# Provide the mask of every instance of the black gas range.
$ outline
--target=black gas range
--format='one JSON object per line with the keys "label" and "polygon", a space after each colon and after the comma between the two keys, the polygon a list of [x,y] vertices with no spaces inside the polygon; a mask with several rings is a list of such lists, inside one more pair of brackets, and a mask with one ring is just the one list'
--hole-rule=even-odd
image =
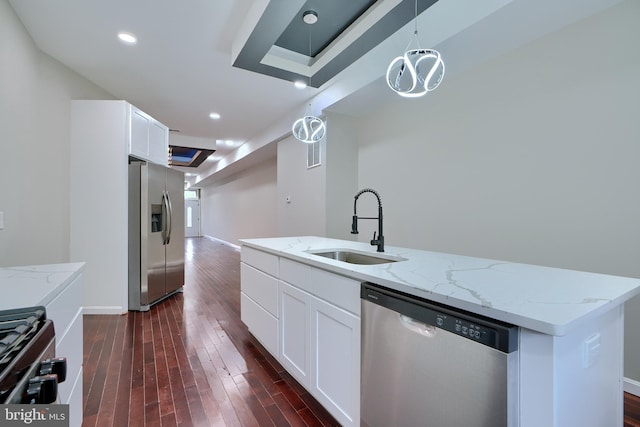
{"label": "black gas range", "polygon": [[46,317],[46,309],[41,306],[0,311],[0,404],[46,404],[55,403],[57,399],[57,385],[66,379],[66,358],[55,358],[55,332],[53,322]]}

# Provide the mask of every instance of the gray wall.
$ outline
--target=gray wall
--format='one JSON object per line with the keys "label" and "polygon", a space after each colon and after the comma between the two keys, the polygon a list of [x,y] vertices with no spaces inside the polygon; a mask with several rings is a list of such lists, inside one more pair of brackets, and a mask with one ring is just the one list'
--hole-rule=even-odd
{"label": "gray wall", "polygon": [[2,155],[2,164],[0,168],[0,211],[4,211],[5,229],[0,231],[0,266],[26,265],[65,262],[69,261],[69,189],[70,99],[112,99],[111,95],[70,70],[59,62],[40,52],[7,2],[0,0],[0,140],[0,151]]}

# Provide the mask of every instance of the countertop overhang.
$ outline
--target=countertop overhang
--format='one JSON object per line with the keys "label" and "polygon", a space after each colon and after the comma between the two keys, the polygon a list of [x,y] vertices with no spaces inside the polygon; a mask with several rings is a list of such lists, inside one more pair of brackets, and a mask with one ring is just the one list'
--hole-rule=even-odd
{"label": "countertop overhang", "polygon": [[376,255],[375,248],[366,243],[310,236],[273,238],[241,239],[242,245],[257,249],[358,280],[371,282],[423,298],[550,335],[563,336],[584,321],[595,318],[619,306],[640,293],[640,279],[502,261],[396,247],[386,246],[384,254],[407,259],[404,261],[373,265],[356,265],[321,257],[307,252],[320,250],[351,249]]}

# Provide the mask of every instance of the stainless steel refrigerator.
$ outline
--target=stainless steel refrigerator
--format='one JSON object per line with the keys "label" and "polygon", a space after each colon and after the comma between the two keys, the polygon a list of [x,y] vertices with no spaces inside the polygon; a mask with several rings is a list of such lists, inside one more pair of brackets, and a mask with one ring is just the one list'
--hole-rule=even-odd
{"label": "stainless steel refrigerator", "polygon": [[129,165],[129,282],[129,310],[147,311],[153,304],[182,290],[184,282],[184,174],[176,170],[147,162],[136,161],[132,159]]}

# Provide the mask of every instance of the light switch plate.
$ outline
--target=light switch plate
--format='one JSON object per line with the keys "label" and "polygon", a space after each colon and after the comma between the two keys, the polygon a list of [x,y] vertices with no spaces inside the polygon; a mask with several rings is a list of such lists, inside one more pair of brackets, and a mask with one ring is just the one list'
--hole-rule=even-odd
{"label": "light switch plate", "polygon": [[0,230],[4,229],[4,212],[0,211]]}

